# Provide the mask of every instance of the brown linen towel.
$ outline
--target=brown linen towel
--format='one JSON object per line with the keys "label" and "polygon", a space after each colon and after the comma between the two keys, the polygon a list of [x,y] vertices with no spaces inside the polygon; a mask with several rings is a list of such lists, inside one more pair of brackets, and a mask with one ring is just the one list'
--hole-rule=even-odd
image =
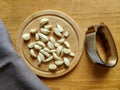
{"label": "brown linen towel", "polygon": [[28,67],[25,63],[23,59],[16,53],[11,43],[11,41],[9,37],[8,33],[4,25],[0,19],[0,90],[49,90],[49,88],[42,83],[39,79]]}

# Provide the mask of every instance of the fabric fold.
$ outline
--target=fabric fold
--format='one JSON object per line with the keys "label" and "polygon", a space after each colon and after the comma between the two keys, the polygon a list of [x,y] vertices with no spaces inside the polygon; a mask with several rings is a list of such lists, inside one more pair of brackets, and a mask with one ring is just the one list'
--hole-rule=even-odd
{"label": "fabric fold", "polygon": [[2,21],[0,19],[0,90],[49,90],[49,88],[41,81],[40,80],[31,70],[26,64],[22,58],[16,53],[13,47],[7,31]]}

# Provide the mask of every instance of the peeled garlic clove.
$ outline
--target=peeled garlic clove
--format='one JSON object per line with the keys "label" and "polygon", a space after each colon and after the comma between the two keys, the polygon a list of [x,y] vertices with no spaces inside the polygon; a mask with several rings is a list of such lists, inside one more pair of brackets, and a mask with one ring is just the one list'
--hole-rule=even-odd
{"label": "peeled garlic clove", "polygon": [[42,61],[39,55],[37,57],[38,65],[40,65]]}
{"label": "peeled garlic clove", "polygon": [[44,42],[39,41],[35,42],[42,47],[45,48],[46,46]]}
{"label": "peeled garlic clove", "polygon": [[62,50],[62,46],[58,46],[56,50],[56,54],[59,55],[60,55],[60,54]]}
{"label": "peeled garlic clove", "polygon": [[65,39],[59,39],[57,42],[60,44],[64,43]]}
{"label": "peeled garlic clove", "polygon": [[35,49],[40,50],[42,49],[42,47],[36,44],[34,46]]}
{"label": "peeled garlic clove", "polygon": [[35,35],[35,40],[39,40],[39,36],[37,32]]}
{"label": "peeled garlic clove", "polygon": [[50,31],[49,30],[45,28],[42,28],[40,29],[41,33],[46,34],[50,34]]}
{"label": "peeled garlic clove", "polygon": [[50,57],[50,54],[42,49],[42,50],[39,51],[47,57]]}
{"label": "peeled garlic clove", "polygon": [[61,45],[59,43],[55,43],[55,47],[57,47]]}
{"label": "peeled garlic clove", "polygon": [[49,49],[54,49],[54,45],[49,41],[48,41],[47,45]]}
{"label": "peeled garlic clove", "polygon": [[30,33],[33,34],[34,34],[38,31],[37,30],[35,27],[34,29],[30,29]]}
{"label": "peeled garlic clove", "polygon": [[54,45],[56,41],[55,40],[51,35],[49,38],[49,39],[52,43]]}
{"label": "peeled garlic clove", "polygon": [[45,51],[49,51],[50,49],[46,47],[44,49]]}
{"label": "peeled garlic clove", "polygon": [[58,68],[57,67],[55,64],[49,64],[49,68],[48,66],[49,70],[54,71]]}
{"label": "peeled garlic clove", "polygon": [[35,44],[35,42],[32,42],[28,44],[28,48],[33,48]]}
{"label": "peeled garlic clove", "polygon": [[42,18],[40,21],[40,27],[41,27],[50,21],[49,20],[48,18]]}
{"label": "peeled garlic clove", "polygon": [[26,41],[30,39],[31,38],[30,34],[26,33],[22,35],[22,38]]}
{"label": "peeled garlic clove", "polygon": [[64,49],[62,49],[61,54],[62,57],[64,54]]}
{"label": "peeled garlic clove", "polygon": [[64,65],[62,64],[65,62],[62,61],[55,61],[54,63],[58,66]]}
{"label": "peeled garlic clove", "polygon": [[46,52],[52,53],[57,51],[54,49],[53,50],[49,50]]}
{"label": "peeled garlic clove", "polygon": [[30,49],[30,55],[35,58],[37,57],[37,56],[33,49]]}
{"label": "peeled garlic clove", "polygon": [[72,52],[70,52],[69,55],[73,57],[76,55]]}
{"label": "peeled garlic clove", "polygon": [[63,59],[65,66],[69,67],[70,66],[70,62],[68,58],[64,57]]}
{"label": "peeled garlic clove", "polygon": [[52,29],[52,25],[44,25],[44,28],[51,30]]}
{"label": "peeled garlic clove", "polygon": [[65,41],[64,44],[67,48],[70,48],[70,45],[68,41]]}
{"label": "peeled garlic clove", "polygon": [[70,34],[69,30],[68,32],[67,30],[64,34],[64,38],[65,36],[67,38]]}
{"label": "peeled garlic clove", "polygon": [[46,62],[48,62],[52,60],[53,58],[53,56],[48,57],[45,61]]}
{"label": "peeled garlic clove", "polygon": [[56,50],[54,49],[50,50],[49,48],[45,47],[44,50],[49,53],[56,52]]}
{"label": "peeled garlic clove", "polygon": [[68,49],[64,48],[63,51],[64,54],[69,54],[71,51],[71,49]]}
{"label": "peeled garlic clove", "polygon": [[54,60],[63,60],[61,58],[57,56],[55,52],[53,52],[53,56]]}
{"label": "peeled garlic clove", "polygon": [[56,25],[59,32],[63,32],[64,31],[61,25],[58,24]]}
{"label": "peeled garlic clove", "polygon": [[38,34],[43,42],[47,42],[49,40],[47,36],[41,33],[38,33]]}
{"label": "peeled garlic clove", "polygon": [[57,27],[56,29],[55,27],[53,31],[56,36],[61,37],[63,35],[58,31]]}
{"label": "peeled garlic clove", "polygon": [[41,53],[39,52],[38,56],[39,56],[42,62],[46,61],[45,60],[45,56]]}

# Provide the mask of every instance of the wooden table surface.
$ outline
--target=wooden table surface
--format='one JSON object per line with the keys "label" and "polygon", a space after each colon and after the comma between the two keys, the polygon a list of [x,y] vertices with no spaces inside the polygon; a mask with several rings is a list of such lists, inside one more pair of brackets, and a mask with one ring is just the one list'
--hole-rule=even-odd
{"label": "wooden table surface", "polygon": [[[120,36],[120,0],[0,0],[0,17],[4,22],[9,32],[15,48],[15,44],[18,30],[20,25],[26,17],[37,11],[48,9],[59,10],[64,12],[71,16],[79,25],[81,29],[83,38],[88,26],[95,24],[98,24],[99,22],[103,22],[108,25],[113,36],[117,47],[119,57],[120,55],[120,40],[119,42]],[[108,69],[94,64],[88,59],[85,51],[83,47],[83,54],[79,63],[75,69],[66,75],[58,78],[52,79],[39,78],[45,83],[45,84],[53,90],[120,90],[120,62],[113,68]]]}

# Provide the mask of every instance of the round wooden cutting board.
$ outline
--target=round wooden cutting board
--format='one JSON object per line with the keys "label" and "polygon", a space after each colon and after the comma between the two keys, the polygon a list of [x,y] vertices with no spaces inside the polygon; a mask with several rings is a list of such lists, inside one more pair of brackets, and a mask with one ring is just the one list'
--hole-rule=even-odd
{"label": "round wooden cutting board", "polygon": [[[62,12],[53,10],[44,10],[35,13],[28,17],[22,24],[19,29],[19,32],[17,36],[16,45],[17,50],[24,59],[28,66],[39,76],[48,78],[52,78],[61,76],[66,74],[72,70],[77,64],[79,61],[82,53],[83,43],[83,39],[82,35],[80,31],[79,25],[70,17]],[[40,28],[39,24],[40,26],[39,20],[43,18],[49,18],[49,24],[52,24],[54,28],[55,26],[56,28],[56,24],[60,24],[63,28],[64,30],[63,34],[65,31],[69,31],[70,33],[70,35],[66,40],[70,43],[71,47],[70,47],[73,52],[75,53],[75,57],[68,57],[70,61],[70,65],[67,69],[64,64],[63,66],[58,67],[58,69],[54,72],[49,71],[48,66],[51,62],[52,63],[54,62],[52,61],[45,63],[43,63],[39,66],[37,66],[37,60],[31,57],[29,52],[29,48],[27,46],[29,42],[34,41],[33,39],[28,40],[30,41],[25,41],[22,39],[22,35],[25,33],[30,33],[29,29],[30,30],[32,28]],[[51,36],[56,37],[52,34],[48,35]],[[34,38],[34,36],[31,37]]]}

